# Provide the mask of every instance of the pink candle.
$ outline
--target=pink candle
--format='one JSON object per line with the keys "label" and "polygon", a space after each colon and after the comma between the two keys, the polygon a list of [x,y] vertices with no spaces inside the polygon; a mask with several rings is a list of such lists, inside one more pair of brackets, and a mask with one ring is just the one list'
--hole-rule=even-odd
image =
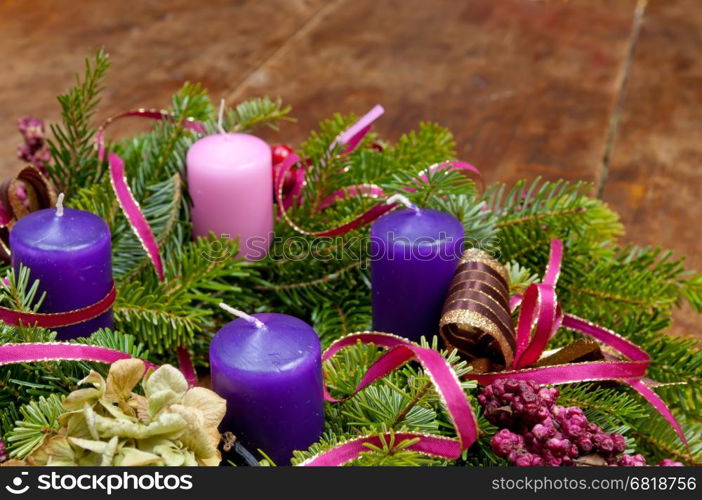
{"label": "pink candle", "polygon": [[193,203],[191,214],[194,236],[207,236],[211,231],[219,236],[224,235],[230,239],[239,238],[239,254],[248,260],[257,260],[263,258],[268,250],[273,229],[273,205],[271,151],[267,143],[252,135],[236,133],[220,133],[201,138],[189,148],[186,161],[189,192]]}

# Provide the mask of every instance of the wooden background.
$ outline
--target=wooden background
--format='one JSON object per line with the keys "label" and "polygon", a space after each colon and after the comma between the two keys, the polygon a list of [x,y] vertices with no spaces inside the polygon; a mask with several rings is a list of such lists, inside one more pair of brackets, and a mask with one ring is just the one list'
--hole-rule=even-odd
{"label": "wooden background", "polygon": [[[361,114],[378,102],[387,109],[377,128],[392,139],[422,120],[434,120],[454,130],[462,158],[479,166],[489,181],[542,177],[591,180],[595,191],[622,214],[630,241],[667,246],[688,256],[691,266],[701,269],[700,236],[702,169],[702,2],[695,0],[250,0],[167,1],[0,0],[0,173],[3,177],[18,168],[16,118],[27,113],[52,121],[58,119],[55,95],[67,89],[86,56],[103,44],[114,59],[100,116],[139,106],[163,106],[184,80],[204,82],[214,99],[225,98],[230,104],[253,95],[279,96],[292,105],[300,123],[284,127],[274,140],[295,144],[320,120],[337,111]],[[684,310],[676,319],[675,332],[702,335],[701,319]]]}

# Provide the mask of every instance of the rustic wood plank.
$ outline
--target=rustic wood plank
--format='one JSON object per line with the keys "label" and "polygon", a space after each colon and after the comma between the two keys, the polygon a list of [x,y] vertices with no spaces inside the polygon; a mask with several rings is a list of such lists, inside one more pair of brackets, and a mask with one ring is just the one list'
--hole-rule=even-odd
{"label": "rustic wood plank", "polygon": [[437,121],[455,131],[461,157],[481,167],[489,180],[510,180],[541,175],[551,178],[597,180],[611,113],[627,53],[635,1],[572,1],[474,0],[469,2],[409,0],[396,1],[356,0],[342,3],[317,21],[305,37],[296,38],[239,86],[231,90],[230,101],[261,94],[280,95],[293,105],[299,124],[287,127],[278,135],[295,144],[319,120],[336,111],[362,113],[376,103],[382,103],[388,111],[377,127],[391,138],[415,126],[421,120]]}
{"label": "rustic wood plank", "polygon": [[[702,177],[702,66],[698,63],[702,48],[702,5],[696,0],[649,0],[626,88],[625,98],[604,190],[604,199],[621,213],[628,230],[627,237],[634,242],[671,248],[681,255],[687,255],[690,267],[702,269],[701,237],[699,228],[702,217],[702,205],[700,201]],[[702,319],[686,309],[677,316],[674,331],[678,333],[694,333],[702,338]]]}
{"label": "rustic wood plank", "polygon": [[216,99],[223,96],[225,90],[254,70],[312,18],[324,5],[324,0],[291,0],[287,1],[228,0],[148,2],[140,0],[105,1],[73,0],[49,0],[30,4],[19,0],[0,2],[0,59],[3,65],[3,75],[0,79],[0,172],[4,176],[20,164],[15,158],[19,137],[15,129],[16,118],[28,113],[54,122],[58,117],[58,106],[54,97],[71,86],[75,72],[81,72],[83,59],[103,44],[110,53],[113,63],[100,116],[135,107],[166,105],[171,95],[186,80],[202,82]]}

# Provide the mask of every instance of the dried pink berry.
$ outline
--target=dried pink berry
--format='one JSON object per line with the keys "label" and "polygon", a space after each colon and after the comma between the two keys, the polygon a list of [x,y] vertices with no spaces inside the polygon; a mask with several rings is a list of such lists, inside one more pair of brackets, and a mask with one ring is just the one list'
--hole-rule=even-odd
{"label": "dried pink berry", "polygon": [[658,465],[660,466],[667,467],[671,467],[684,466],[684,464],[680,462],[670,459],[665,459],[661,460]]}
{"label": "dried pink berry", "polygon": [[644,457],[640,454],[632,455],[624,454],[617,460],[617,465],[622,466],[647,466],[646,461]]}
{"label": "dried pink berry", "polygon": [[[646,466],[646,459],[640,454],[633,455],[624,454],[627,444],[624,436],[614,433],[606,433],[597,425],[589,421],[582,408],[561,406],[556,404],[559,393],[557,389],[540,387],[534,382],[514,379],[500,379],[482,389],[477,399],[482,406],[484,414],[490,422],[502,428],[492,439],[492,448],[496,454],[507,459],[512,465],[523,466],[541,465],[556,466],[585,465]],[[667,459],[660,462],[661,467],[683,465],[673,460]]]}

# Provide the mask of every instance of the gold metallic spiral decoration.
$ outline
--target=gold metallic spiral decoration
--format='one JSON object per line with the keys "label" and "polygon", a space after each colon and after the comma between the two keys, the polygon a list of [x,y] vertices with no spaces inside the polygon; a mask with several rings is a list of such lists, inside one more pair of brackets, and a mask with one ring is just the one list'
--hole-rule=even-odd
{"label": "gold metallic spiral decoration", "polygon": [[440,334],[447,347],[454,347],[465,357],[471,360],[475,369],[482,371],[490,371],[510,366],[514,359],[515,347],[515,333],[513,320],[509,308],[509,277],[505,268],[488,254],[480,249],[469,249],[464,252],[455,272],[443,309],[440,321]]}

